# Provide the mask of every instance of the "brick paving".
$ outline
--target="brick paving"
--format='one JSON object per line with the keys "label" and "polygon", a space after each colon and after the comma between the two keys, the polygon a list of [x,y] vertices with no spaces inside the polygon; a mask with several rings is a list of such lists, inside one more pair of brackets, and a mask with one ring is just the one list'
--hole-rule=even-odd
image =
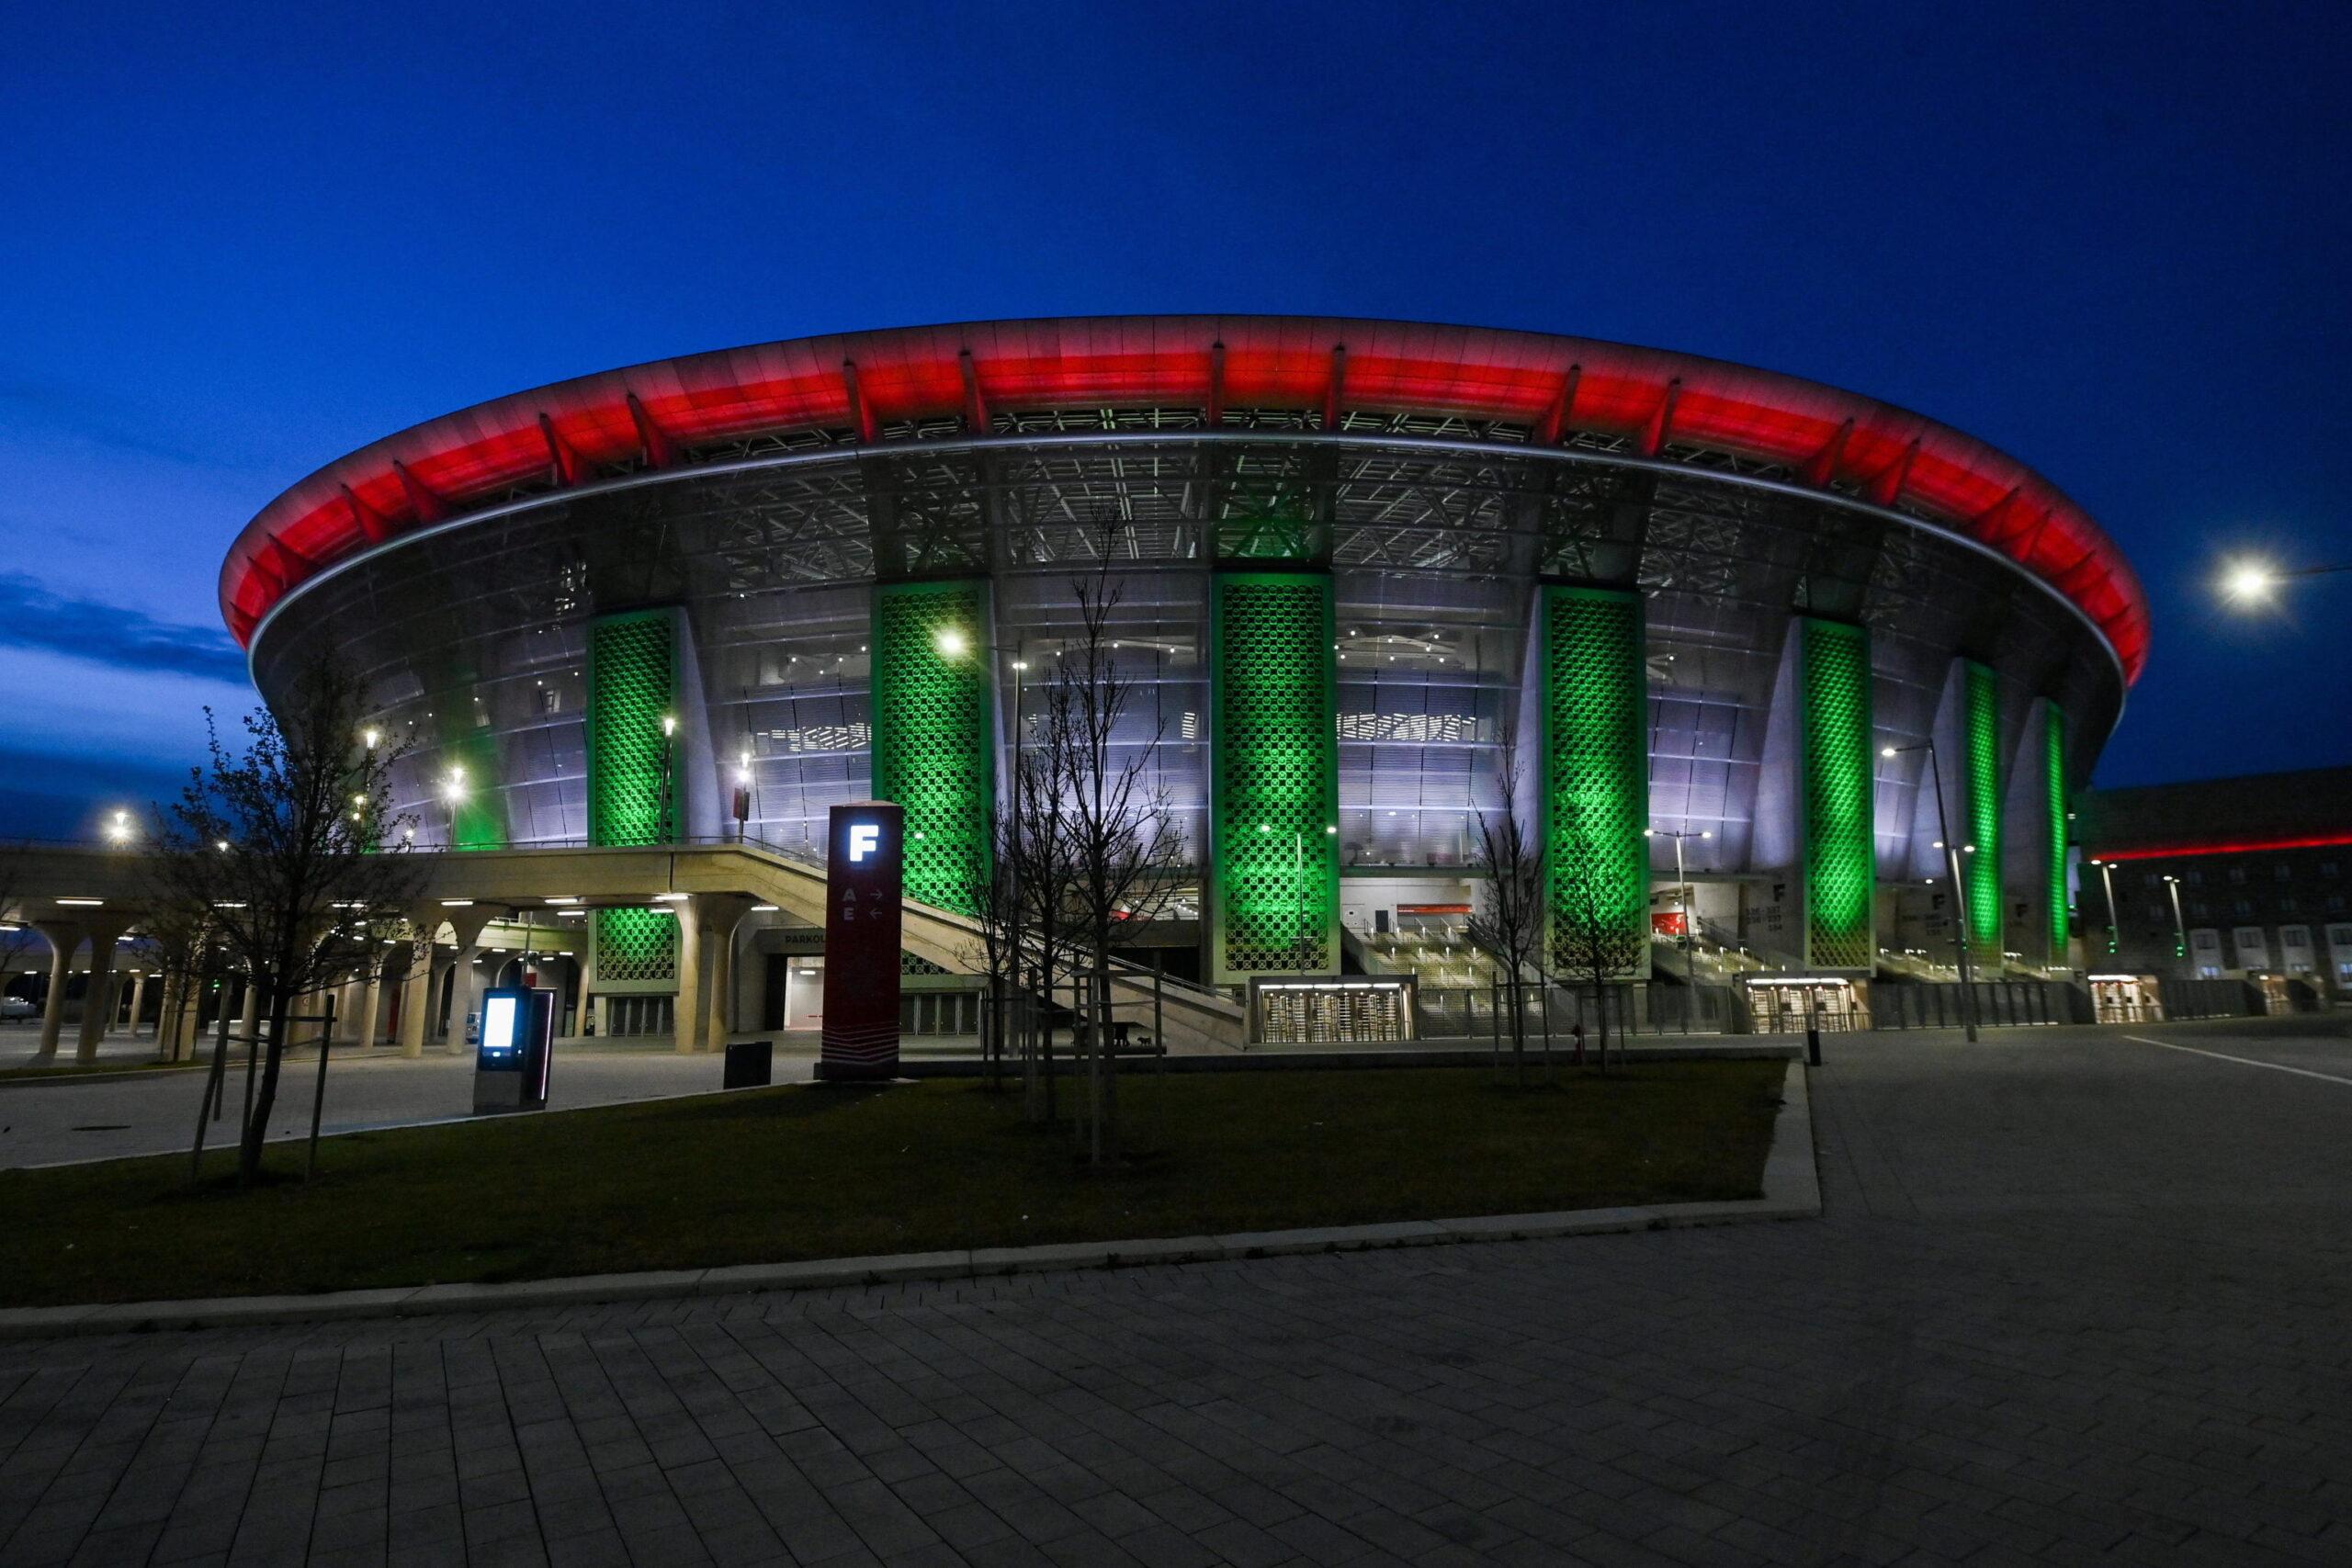
{"label": "brick paving", "polygon": [[[2352,1081],[2342,1086],[2107,1039],[2047,1033],[1966,1049],[1931,1039],[1838,1042],[1814,1084],[1828,1216],[1823,1222],[400,1322],[0,1344],[0,1563],[1114,1564],[1555,1563],[1694,1568],[1755,1563],[2352,1563]],[[2352,1045],[2302,1040],[2297,1064],[2352,1078]],[[2198,1043],[2257,1056],[2270,1045],[2205,1032]]]}

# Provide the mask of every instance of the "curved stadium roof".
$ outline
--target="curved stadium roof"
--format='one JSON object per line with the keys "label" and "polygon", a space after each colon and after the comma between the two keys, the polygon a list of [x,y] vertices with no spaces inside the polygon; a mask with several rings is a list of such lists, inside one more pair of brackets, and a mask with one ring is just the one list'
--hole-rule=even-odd
{"label": "curved stadium roof", "polygon": [[1549,334],[1335,318],[1173,316],[1053,319],[888,330],[807,338],[680,357],[581,378],[478,405],[388,436],[308,476],[267,505],[231,545],[219,585],[223,618],[243,645],[278,602],[307,579],[374,545],[532,488],[552,492],[594,483],[614,462],[670,466],[698,445],[804,428],[846,428],[873,444],[896,422],[957,415],[985,432],[989,412],[1112,407],[1280,408],[1318,411],[1328,430],[1346,412],[1428,413],[1522,426],[1529,441],[1556,444],[1582,433],[1624,439],[1638,455],[1656,457],[1672,443],[1790,467],[1793,481],[1923,515],[2010,558],[2056,589],[2100,629],[2128,677],[2135,681],[2146,660],[2150,623],[2144,593],[2122,552],[2081,508],[2033,470],[1980,441],[1900,408],[1799,378],[1687,355]]}

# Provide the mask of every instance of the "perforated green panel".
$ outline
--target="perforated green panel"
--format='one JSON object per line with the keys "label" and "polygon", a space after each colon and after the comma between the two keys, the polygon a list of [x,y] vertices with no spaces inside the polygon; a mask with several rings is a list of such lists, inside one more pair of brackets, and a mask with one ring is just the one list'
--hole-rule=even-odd
{"label": "perforated green panel", "polygon": [[[1638,595],[1628,592],[1558,586],[1543,589],[1541,663],[1544,833],[1555,944],[1558,942],[1571,900],[1569,848],[1579,827],[1596,852],[1601,904],[1631,930],[1646,931],[1648,894],[1646,694],[1643,606]],[[1555,946],[1555,967],[1566,964]]]}
{"label": "perforated green panel", "polygon": [[649,908],[612,908],[594,911],[595,976],[599,984],[627,984],[676,980],[678,926],[674,914]]}
{"label": "perforated green panel", "polygon": [[2066,869],[2067,818],[2065,773],[2065,717],[2056,704],[2045,705],[2045,733],[2046,803],[2048,814],[2048,861],[2049,954],[2051,962],[2062,964],[2067,957],[2069,931]]}
{"label": "perforated green panel", "polygon": [[675,836],[677,780],[673,779],[673,804],[665,822],[662,801],[664,767],[674,740],[662,733],[662,718],[675,716],[676,612],[667,609],[607,615],[593,624],[589,640],[589,698],[585,729],[589,768],[589,837],[596,846],[634,846],[664,842]]}
{"label": "perforated green panel", "polygon": [[875,590],[872,620],[873,721],[873,787],[876,797],[900,805],[905,811],[904,887],[909,898],[967,913],[975,908],[974,884],[989,863],[995,765],[990,680],[992,628],[985,583],[975,581],[880,584]]}
{"label": "perforated green panel", "polygon": [[1964,733],[1967,829],[1974,852],[1962,854],[1967,894],[1970,946],[1980,961],[1997,963],[2002,953],[2003,902],[2001,885],[2001,801],[1997,680],[1990,667],[1968,660],[1965,669]]}
{"label": "perforated green panel", "polygon": [[1816,968],[1869,969],[1874,964],[1874,856],[1871,669],[1868,633],[1861,627],[1808,617],[1802,620],[1803,730],[1802,778],[1806,888],[1806,959]]}
{"label": "perforated green panel", "polygon": [[1220,983],[1258,973],[1336,972],[1339,953],[1338,842],[1328,830],[1337,823],[1336,674],[1332,581],[1323,574],[1231,572],[1215,578],[1212,597],[1212,829],[1216,871],[1213,912],[1213,968]]}

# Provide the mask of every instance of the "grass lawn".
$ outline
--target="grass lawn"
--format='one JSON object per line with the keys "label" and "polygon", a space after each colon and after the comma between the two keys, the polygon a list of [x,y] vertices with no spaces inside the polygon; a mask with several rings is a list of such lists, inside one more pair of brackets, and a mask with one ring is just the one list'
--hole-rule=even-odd
{"label": "grass lawn", "polygon": [[[321,1146],[321,1177],[240,1192],[222,1179],[191,1190],[184,1156],[0,1174],[0,1304],[28,1305],[522,1279],[993,1246],[1114,1239],[1758,1196],[1784,1070],[1780,1061],[1649,1063],[1523,1091],[1499,1088],[1483,1067],[1122,1076],[1131,1160],[1107,1176],[1079,1164],[1067,1129],[1032,1129],[1019,1119],[1017,1095],[956,1079],[876,1089],[805,1086],[328,1139]],[[297,1145],[271,1150],[276,1168],[300,1172]],[[227,1156],[207,1163],[225,1179]]]}

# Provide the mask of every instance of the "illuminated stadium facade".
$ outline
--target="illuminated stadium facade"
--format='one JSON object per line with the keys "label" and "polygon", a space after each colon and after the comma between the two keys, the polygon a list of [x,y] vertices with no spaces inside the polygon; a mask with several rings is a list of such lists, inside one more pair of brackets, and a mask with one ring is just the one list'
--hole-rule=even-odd
{"label": "illuminated stadium facade", "polygon": [[[2147,654],[2147,607],[2129,565],[2092,520],[2037,474],[1968,436],[1869,399],[1732,364],[1572,338],[1347,320],[1187,317],[1012,321],[820,337],[664,361],[503,399],[386,438],[296,485],[246,527],[223,566],[221,605],[267,696],[314,660],[341,659],[369,680],[386,728],[416,735],[402,793],[424,840],[478,849],[729,836],[739,767],[748,771],[748,838],[813,849],[831,803],[880,796],[909,807],[910,897],[952,906],[954,857],[980,840],[1023,680],[1038,681],[1075,621],[1071,580],[1112,563],[1124,668],[1144,682],[1129,742],[1157,745],[1158,775],[1197,874],[1186,903],[1207,981],[1353,968],[1354,942],[1464,902],[1476,811],[1491,801],[1504,738],[1514,733],[1546,834],[1589,833],[1624,919],[1661,932],[1697,929],[1782,971],[1863,977],[1932,944],[1947,882],[1926,757],[1932,739],[1953,835],[1967,839],[1968,926],[1980,964],[2030,968],[2067,962],[2065,818]],[[629,984],[624,954],[659,947],[658,913],[600,914],[597,966],[606,986]]]}

